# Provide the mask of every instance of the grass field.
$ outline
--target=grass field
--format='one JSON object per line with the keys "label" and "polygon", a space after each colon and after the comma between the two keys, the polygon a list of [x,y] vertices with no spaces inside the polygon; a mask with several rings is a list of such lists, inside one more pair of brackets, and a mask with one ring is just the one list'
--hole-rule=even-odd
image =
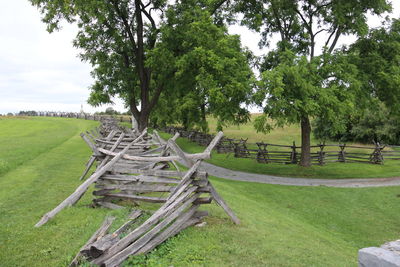
{"label": "grass field", "polygon": [[[202,228],[191,227],[162,245],[149,255],[131,258],[124,266],[337,266],[357,266],[357,250],[367,246],[378,246],[386,241],[398,239],[400,234],[400,187],[351,189],[319,187],[295,187],[230,181],[212,177],[213,184],[242,221],[240,226],[233,225],[220,208],[214,205],[207,206],[211,216],[206,218],[207,226]],[[122,222],[128,210],[113,211],[89,208],[92,196],[88,193],[74,206],[63,211],[48,223],[40,228],[33,227],[43,214],[56,206],[80,184],[79,177],[90,152],[79,136],[80,131],[93,127],[95,122],[74,119],[34,118],[30,119],[0,119],[0,159],[5,163],[0,176],[0,266],[66,266],[79,249],[99,226],[107,214],[117,216],[117,224]]]}
{"label": "grass field", "polygon": [[[306,168],[296,165],[287,165],[278,163],[266,164],[258,163],[255,159],[235,158],[233,154],[220,154],[213,152],[212,159],[208,160],[212,164],[234,170],[253,173],[292,177],[321,178],[333,178],[337,179],[348,178],[363,178],[396,177],[400,176],[400,161],[392,160],[385,161],[384,165],[376,165],[361,163],[329,163],[323,166],[316,165]],[[298,147],[301,143],[300,127],[296,125],[287,126],[283,128],[277,128],[267,134],[257,133],[254,129],[251,121],[247,123],[239,126],[233,125],[226,127],[223,131],[225,136],[236,139],[243,138],[248,138],[248,143],[261,142],[286,145],[292,145],[294,140]],[[186,151],[192,153],[196,153],[204,150],[204,148],[184,138],[179,138],[178,143]],[[216,120],[210,117],[209,121],[210,133],[216,133]],[[357,149],[346,149],[346,151],[367,153],[365,152],[373,152]],[[312,146],[320,142],[312,136],[311,141]],[[172,136],[165,133],[161,133],[162,138],[168,138]],[[252,119],[259,115],[253,114]],[[365,146],[365,144],[357,144],[355,145]],[[274,150],[279,150],[279,148],[274,148]],[[329,142],[333,144],[338,142]]]}

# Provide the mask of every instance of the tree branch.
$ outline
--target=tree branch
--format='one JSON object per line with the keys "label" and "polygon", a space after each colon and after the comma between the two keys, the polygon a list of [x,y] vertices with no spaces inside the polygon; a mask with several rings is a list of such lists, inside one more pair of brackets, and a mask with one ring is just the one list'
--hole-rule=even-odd
{"label": "tree branch", "polygon": [[[148,13],[146,9],[145,9],[149,4],[145,6],[142,2],[141,5],[141,10],[149,20],[152,26],[153,31],[151,34],[151,39],[149,36],[149,41],[148,41],[150,48],[154,48],[155,46],[156,41],[156,37],[159,32],[159,29],[157,29],[157,26],[154,19],[152,18],[151,13],[152,7]],[[149,75],[150,77],[150,74]]]}
{"label": "tree branch", "polygon": [[282,27],[281,22],[277,13],[277,11],[272,2],[271,6],[275,20],[276,20],[277,26],[279,30],[281,37],[282,41],[285,41],[286,39],[285,31],[284,31]]}
{"label": "tree branch", "polygon": [[307,29],[312,31],[311,27],[305,19],[303,15],[296,7],[294,11],[298,14],[305,25]]}
{"label": "tree branch", "polygon": [[338,29],[337,29],[335,37],[328,51],[329,53],[333,53],[332,52],[334,49],[341,34],[341,29],[339,26]]}
{"label": "tree branch", "polygon": [[149,20],[152,26],[152,28],[156,30],[157,29],[156,24],[154,20],[150,14],[151,13],[147,12],[146,8],[149,4],[146,5],[146,7],[143,3],[139,3],[141,4],[141,10]]}
{"label": "tree branch", "polygon": [[312,13],[312,15],[314,15],[323,8],[328,6],[332,4],[332,2],[327,2],[329,3],[323,4],[321,5],[316,7],[316,8]]}
{"label": "tree branch", "polygon": [[134,51],[135,54],[137,51],[136,43],[129,23],[127,19],[120,9],[116,0],[112,0],[112,4],[119,17],[122,19],[124,27],[132,44]]}
{"label": "tree branch", "polygon": [[163,86],[158,86],[160,87],[157,87],[152,99],[151,100],[149,106],[149,110],[151,111],[154,107],[158,101],[160,95],[163,89]]}
{"label": "tree branch", "polygon": [[325,44],[325,45],[327,48],[332,37],[335,33],[337,29],[337,24],[336,26],[335,24],[334,29],[328,38]]}
{"label": "tree branch", "polygon": [[314,34],[314,37],[318,34],[324,31],[329,31],[326,29],[322,29],[318,31]]}
{"label": "tree branch", "polygon": [[228,0],[221,0],[215,3],[215,4],[210,11],[211,15],[215,14],[215,13],[224,3],[230,1]]}
{"label": "tree branch", "polygon": [[137,68],[139,76],[141,89],[141,101],[142,109],[147,106],[149,99],[148,80],[146,76],[145,68],[144,64],[145,58],[144,53],[144,49],[143,26],[143,21],[141,9],[141,0],[135,0],[135,5],[136,13],[135,11],[137,25],[136,29],[137,41]]}

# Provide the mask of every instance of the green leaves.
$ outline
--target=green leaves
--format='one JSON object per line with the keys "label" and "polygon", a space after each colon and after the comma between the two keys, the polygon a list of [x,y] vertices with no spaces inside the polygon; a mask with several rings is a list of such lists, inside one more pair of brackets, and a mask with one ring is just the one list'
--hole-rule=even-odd
{"label": "green leaves", "polygon": [[[219,124],[222,128],[225,123],[236,123],[248,120],[248,112],[241,106],[249,102],[254,80],[249,64],[249,56],[241,47],[239,37],[228,34],[225,27],[214,24],[209,12],[196,1],[184,1],[170,8],[167,13],[167,19],[160,32],[161,41],[158,45],[159,54],[169,54],[168,68],[172,69],[174,74],[167,77],[168,87],[160,97],[168,100],[163,103],[172,107],[158,106],[153,116],[153,120],[159,123],[182,123],[186,128],[197,127],[207,131],[206,115],[213,115],[219,120]],[[154,66],[154,70],[158,70],[164,66]]]}
{"label": "green leaves", "polygon": [[400,114],[400,27],[400,20],[393,20],[391,25],[387,29],[383,27],[372,30],[369,35],[358,40],[350,49],[350,53],[354,62],[360,71],[359,79],[362,83],[363,90],[368,94],[376,96],[387,105],[392,113]]}
{"label": "green leaves", "polygon": [[[296,56],[294,52],[287,50],[280,54],[280,64],[271,70],[262,72],[262,78],[259,84],[259,88],[255,95],[255,102],[259,105],[264,106],[264,113],[277,122],[277,126],[282,126],[286,124],[298,123],[303,116],[312,117],[323,117],[325,121],[335,122],[338,115],[350,112],[354,105],[355,95],[359,87],[356,78],[357,71],[355,66],[350,63],[345,55],[341,53],[335,53],[334,55],[324,54],[322,56],[313,58],[310,63],[304,56]],[[257,130],[268,130],[270,125],[266,123],[263,117],[256,125]]]}

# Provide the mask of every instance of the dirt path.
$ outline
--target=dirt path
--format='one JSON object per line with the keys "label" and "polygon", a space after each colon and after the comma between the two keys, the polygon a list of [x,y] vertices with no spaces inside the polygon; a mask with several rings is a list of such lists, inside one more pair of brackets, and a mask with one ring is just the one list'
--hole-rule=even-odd
{"label": "dirt path", "polygon": [[201,166],[201,170],[207,171],[209,175],[232,180],[273,184],[299,186],[317,186],[340,187],[346,188],[367,187],[399,186],[400,186],[400,177],[390,178],[370,178],[348,179],[325,179],[303,178],[280,177],[276,176],[257,174],[235,171],[213,165],[209,163],[203,162]]}

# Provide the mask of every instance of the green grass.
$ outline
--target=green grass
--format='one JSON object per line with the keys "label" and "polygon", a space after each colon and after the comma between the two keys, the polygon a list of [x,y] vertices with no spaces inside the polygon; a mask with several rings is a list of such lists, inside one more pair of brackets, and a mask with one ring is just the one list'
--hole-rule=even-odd
{"label": "green grass", "polygon": [[[321,178],[331,179],[354,178],[379,178],[396,177],[400,176],[400,161],[392,160],[385,161],[384,165],[376,165],[361,163],[328,163],[323,166],[315,165],[309,168],[305,168],[298,165],[289,165],[277,163],[271,163],[267,164],[259,163],[254,159],[239,158],[235,158],[233,154],[220,154],[213,152],[212,158],[207,162],[226,168],[239,171],[262,174],[290,177]],[[299,147],[301,138],[300,133],[300,128],[295,125],[287,126],[283,128],[277,128],[267,134],[257,133],[253,127],[252,122],[247,123],[239,126],[232,125],[224,129],[224,136],[232,138],[248,138],[248,143],[253,143],[261,141],[268,143],[287,145],[292,145],[294,140]],[[197,153],[203,151],[204,148],[184,138],[180,138],[176,141],[184,150],[190,153]],[[215,134],[216,128],[216,122],[214,118],[209,119],[210,132]],[[346,151],[357,152],[372,152],[371,150],[359,149],[348,149],[347,147]],[[172,136],[165,133],[160,133],[162,137],[166,139]],[[314,144],[320,143],[312,136],[311,143]],[[252,119],[259,115],[253,114]],[[280,148],[274,148],[274,150],[280,150]],[[313,150],[315,153],[318,149]]]}
{"label": "green grass", "polygon": [[210,206],[210,216],[206,220],[209,224],[204,228],[191,228],[161,246],[157,250],[146,257],[134,258],[131,262],[151,266],[318,266],[357,266],[357,250],[363,247],[378,246],[387,240],[398,239],[400,222],[398,220],[399,188],[345,189],[318,187],[291,187],[231,181],[214,178],[211,181],[243,222],[238,226],[232,224],[228,218],[219,207]]}
{"label": "green grass", "polygon": [[[207,226],[202,228],[192,227],[163,244],[147,256],[131,258],[124,266],[336,266],[357,266],[357,249],[368,246],[378,246],[386,241],[398,239],[400,234],[399,187],[354,189],[346,189],[319,187],[294,187],[230,181],[212,177],[213,184],[242,221],[240,226],[233,225],[222,209],[215,205],[205,206],[211,215],[206,218]],[[0,120],[1,157],[10,164],[0,177],[0,266],[66,266],[79,249],[100,225],[107,214],[117,216],[118,220],[114,227],[123,222],[128,210],[112,211],[100,208],[89,208],[92,197],[89,191],[75,206],[64,210],[40,229],[32,227],[44,214],[65,199],[81,183],[78,179],[91,152],[79,136],[80,131],[93,127],[95,122],[72,119],[35,118],[29,121],[21,119],[8,119]],[[32,137],[27,138],[19,131],[29,131]],[[14,136],[15,142],[3,140],[11,140],[9,136]],[[17,153],[14,148],[25,147]],[[4,148],[11,153],[3,153]]]}
{"label": "green grass", "polygon": [[[252,114],[250,121],[244,124],[238,125],[229,125],[223,129],[224,135],[233,138],[237,139],[244,138],[244,139],[248,138],[248,143],[254,143],[262,141],[269,143],[279,144],[286,145],[292,145],[294,140],[298,146],[301,142],[300,127],[297,125],[293,125],[282,127],[283,128],[278,127],[273,130],[269,133],[265,134],[260,132],[256,132],[253,125],[254,119],[260,114]],[[217,126],[217,119],[210,117],[207,119],[209,126],[210,132],[215,134]],[[311,144],[317,144],[318,142],[312,135]]]}

